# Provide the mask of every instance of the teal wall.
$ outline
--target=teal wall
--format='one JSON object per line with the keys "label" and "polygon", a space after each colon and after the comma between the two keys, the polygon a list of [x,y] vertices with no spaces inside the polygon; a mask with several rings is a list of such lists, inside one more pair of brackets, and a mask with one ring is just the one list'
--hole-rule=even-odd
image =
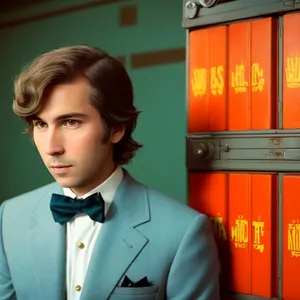
{"label": "teal wall", "polygon": [[[25,124],[13,115],[11,107],[13,98],[13,79],[22,67],[38,55],[44,52],[61,46],[82,43],[97,46],[116,56],[124,56],[128,58],[130,54],[165,49],[185,47],[185,30],[181,28],[181,19],[182,9],[181,0],[167,0],[159,1],[137,0],[117,3],[95,7],[13,27],[0,30],[0,93],[1,99],[0,122],[1,145],[0,149],[1,177],[0,201],[30,190],[52,181],[29,137],[22,133]],[[139,151],[135,159],[127,168],[137,178],[144,183],[154,187],[182,202],[186,202],[185,138],[186,124],[185,99],[185,64],[183,62],[145,68],[133,69],[127,68],[134,84],[136,106],[143,111],[140,117],[134,138],[144,144],[144,148]],[[48,1],[43,4],[24,10],[0,16],[0,21],[9,21],[73,5],[88,2],[84,1],[67,0],[63,1]],[[120,7],[129,4],[138,4],[138,22],[137,26],[119,27],[119,11]]]}

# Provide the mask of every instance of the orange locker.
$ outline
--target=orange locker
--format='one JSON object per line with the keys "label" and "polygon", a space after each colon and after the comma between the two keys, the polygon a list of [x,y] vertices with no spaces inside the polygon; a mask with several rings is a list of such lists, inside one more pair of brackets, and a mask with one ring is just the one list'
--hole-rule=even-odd
{"label": "orange locker", "polygon": [[[215,1],[204,8],[194,2],[186,2],[184,20],[189,33],[188,86],[188,133],[208,131],[208,135],[199,134],[187,135],[187,152],[189,176],[189,206],[209,216],[213,225],[222,267],[221,280],[221,288],[232,300],[231,293],[289,300],[300,300],[300,290],[297,284],[300,276],[300,203],[297,198],[300,175],[288,174],[283,176],[281,172],[297,171],[297,157],[299,130],[289,132],[281,129],[300,129],[300,6],[299,1],[251,1]],[[278,177],[283,179],[281,191],[278,184]]]}
{"label": "orange locker", "polygon": [[292,175],[287,175],[283,177],[283,229],[283,271],[282,275],[283,279],[283,298],[287,300],[299,300],[300,298],[299,280],[300,276],[300,213],[299,196],[300,175],[296,176]]}
{"label": "orange locker", "polygon": [[223,272],[221,278],[222,290],[265,297],[275,297],[277,286],[277,266],[276,262],[277,256],[277,176],[273,175],[230,173],[189,173],[189,205],[195,209],[209,216],[213,224],[218,245]]}
{"label": "orange locker", "polygon": [[190,36],[189,73],[189,84],[188,88],[189,92],[188,111],[188,128],[189,132],[197,132],[215,130],[227,130],[226,106],[227,86],[227,76],[226,72],[227,68],[227,26],[191,31]]}
{"label": "orange locker", "polygon": [[283,128],[286,129],[300,128],[300,58],[300,41],[299,37],[300,19],[300,14],[299,13],[295,14],[291,14],[283,16],[283,26],[284,30],[283,39]]}
{"label": "orange locker", "polygon": [[277,264],[278,253],[277,249],[278,241],[278,222],[278,209],[277,204],[278,194],[277,190],[278,186],[278,179],[277,175],[261,175],[257,174],[251,176],[251,209],[252,231],[252,238],[251,267],[252,289],[251,294],[258,296],[271,297],[277,296],[277,279],[278,275]]}
{"label": "orange locker", "polygon": [[251,222],[251,212],[249,211],[250,207],[251,183],[250,175],[230,174],[229,177],[229,222],[231,241],[230,246],[231,257],[232,279],[230,289],[235,292],[247,294],[251,294],[250,262],[251,244],[251,236],[249,223]]}
{"label": "orange locker", "polygon": [[232,290],[239,293],[248,294],[265,297],[272,297],[276,296],[277,281],[277,271],[276,267],[277,253],[277,209],[276,205],[277,201],[277,179],[276,175],[247,174],[229,174],[229,212],[230,210],[229,224],[231,231],[232,274],[233,278],[232,285]]}
{"label": "orange locker", "polygon": [[276,84],[277,68],[273,61],[277,61],[277,21],[272,18],[239,23],[228,26],[220,26],[215,28],[195,30],[190,32],[189,41],[189,78],[188,90],[189,94],[188,105],[188,132],[195,132],[228,130],[271,129],[276,128],[277,90]]}
{"label": "orange locker", "polygon": [[257,20],[251,22],[251,93],[251,107],[250,111],[251,117],[251,130],[272,129],[277,128],[277,60],[278,39],[277,20],[272,18],[267,18],[265,19]]}
{"label": "orange locker", "polygon": [[221,265],[221,277],[220,282],[222,291],[228,289],[229,283],[229,279],[231,278],[230,271],[229,249],[228,244],[229,238],[228,234],[229,230],[228,223],[228,202],[227,198],[228,182],[228,178],[227,174],[217,173],[189,173],[189,205],[198,211],[207,215],[212,222],[214,229],[216,240],[218,246]]}
{"label": "orange locker", "polygon": [[277,32],[276,21],[270,17],[264,19],[238,23],[229,26],[229,75],[230,81],[229,98],[229,130],[250,130],[271,129],[276,127],[276,64],[273,62],[277,60]]}
{"label": "orange locker", "polygon": [[251,128],[250,111],[250,94],[249,89],[251,84],[250,71],[250,22],[243,22],[229,26],[229,66],[230,78],[229,101],[229,130],[238,130],[249,129]]}

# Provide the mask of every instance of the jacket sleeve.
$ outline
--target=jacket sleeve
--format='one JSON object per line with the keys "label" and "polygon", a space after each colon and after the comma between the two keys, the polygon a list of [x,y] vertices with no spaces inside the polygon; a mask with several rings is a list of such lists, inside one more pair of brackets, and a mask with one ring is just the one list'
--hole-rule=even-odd
{"label": "jacket sleeve", "polygon": [[218,254],[216,244],[214,238],[211,224],[207,217],[203,215],[198,215],[192,222],[188,228],[179,246],[171,267],[170,270],[166,287],[167,299],[174,300],[220,300],[219,281],[220,268]]}
{"label": "jacket sleeve", "polygon": [[0,300],[15,300],[17,299],[15,293],[11,277],[7,260],[4,247],[3,234],[3,213],[5,205],[5,201],[0,207]]}

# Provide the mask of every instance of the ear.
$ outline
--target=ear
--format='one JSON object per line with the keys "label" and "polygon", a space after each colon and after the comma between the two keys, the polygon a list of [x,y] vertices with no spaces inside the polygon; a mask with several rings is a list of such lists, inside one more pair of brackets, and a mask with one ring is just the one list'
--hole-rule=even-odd
{"label": "ear", "polygon": [[117,128],[116,128],[112,134],[111,138],[111,142],[114,144],[118,143],[123,137],[125,133],[126,129],[126,126],[121,126]]}

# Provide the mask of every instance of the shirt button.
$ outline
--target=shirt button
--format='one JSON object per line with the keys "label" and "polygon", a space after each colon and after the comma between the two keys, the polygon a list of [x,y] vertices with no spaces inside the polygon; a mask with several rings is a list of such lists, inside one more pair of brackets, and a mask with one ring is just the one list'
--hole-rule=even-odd
{"label": "shirt button", "polygon": [[78,248],[82,249],[86,246],[81,242],[79,243],[78,244]]}
{"label": "shirt button", "polygon": [[76,291],[79,291],[77,292],[81,291],[81,287],[82,286],[78,285],[75,287]]}

